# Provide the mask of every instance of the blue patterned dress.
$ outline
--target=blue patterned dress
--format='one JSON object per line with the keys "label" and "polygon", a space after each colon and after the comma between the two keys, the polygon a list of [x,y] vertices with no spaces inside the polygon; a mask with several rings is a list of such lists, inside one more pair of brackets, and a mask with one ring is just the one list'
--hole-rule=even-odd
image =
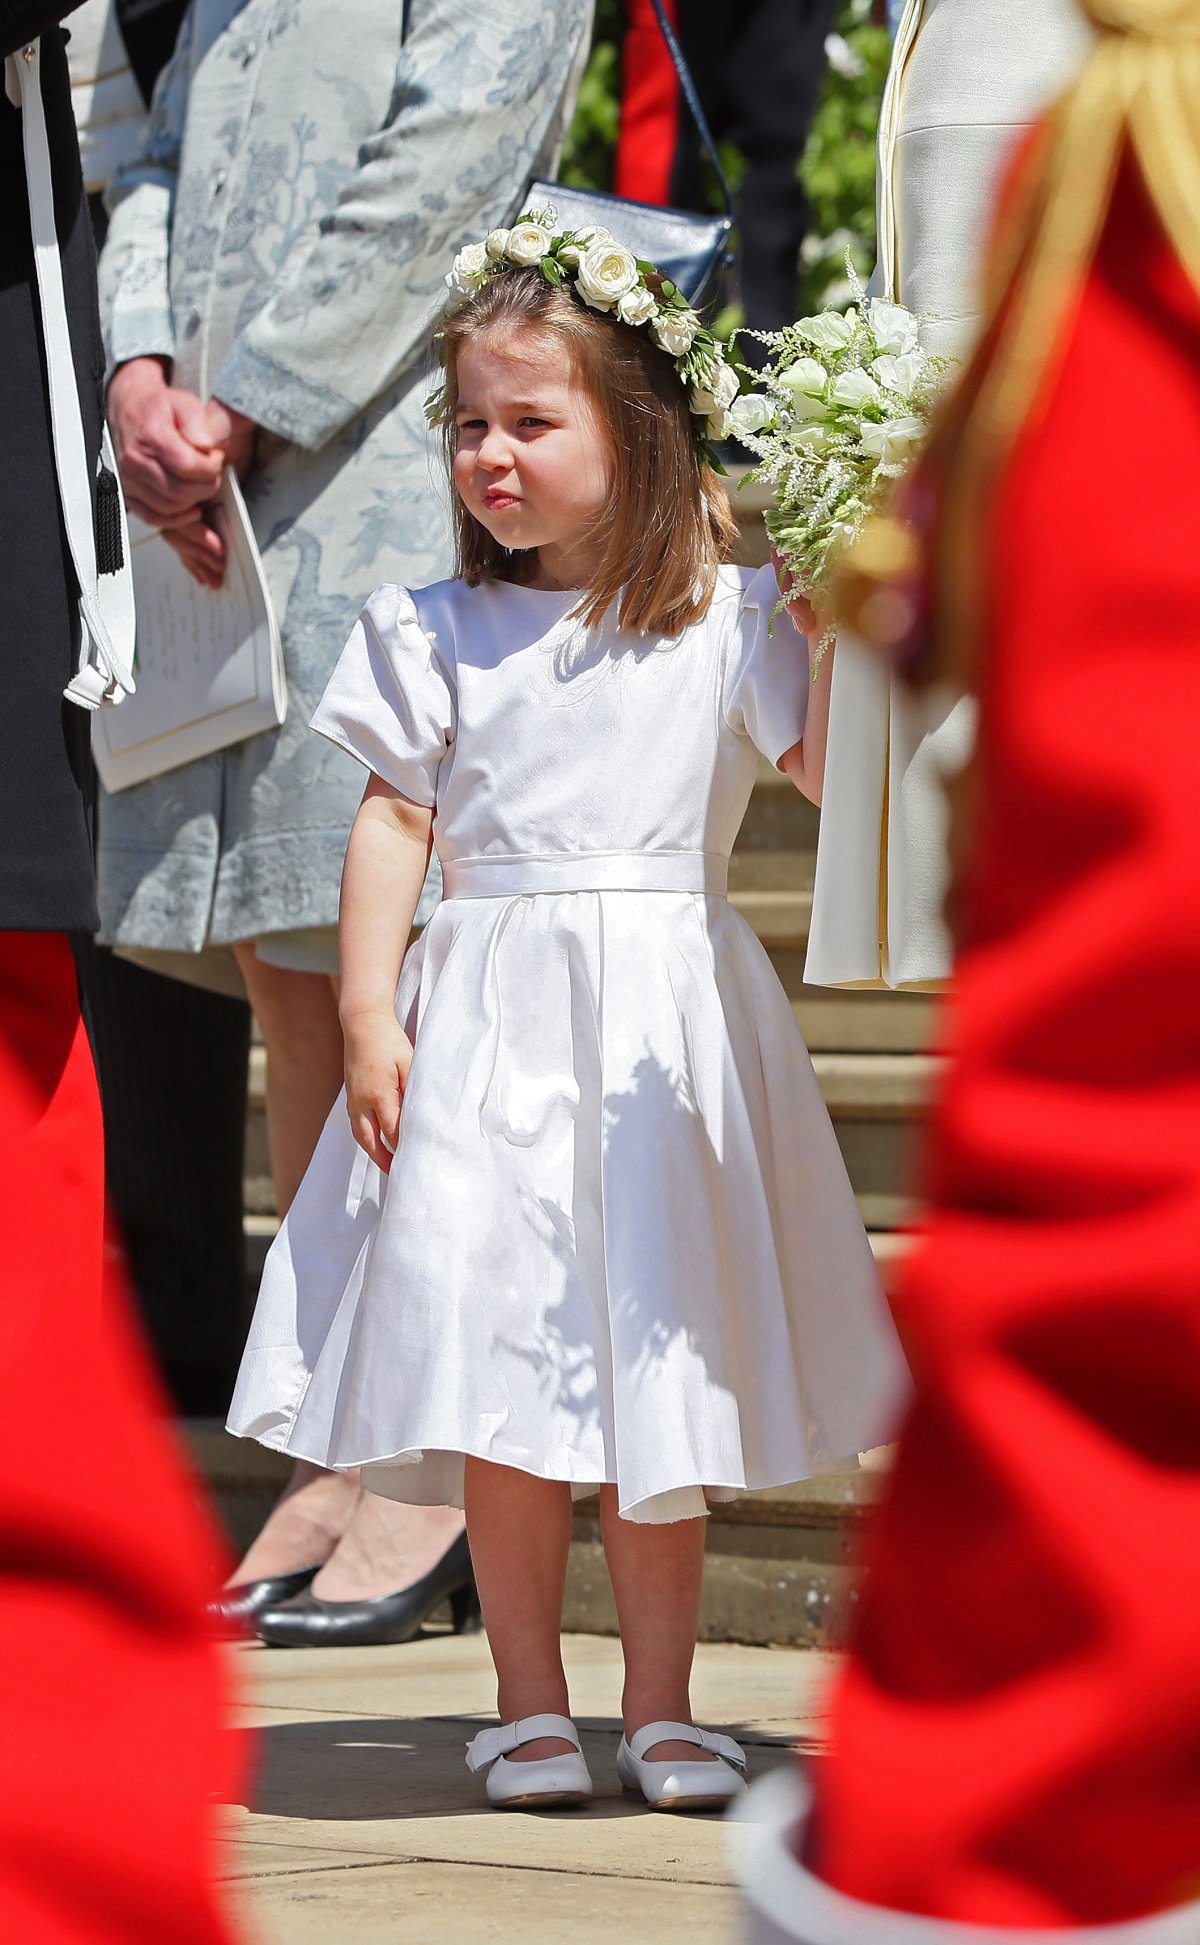
{"label": "blue patterned dress", "polygon": [[592,0],[511,0],[497,9],[456,0],[194,0],[157,91],[144,154],[117,177],[101,270],[109,367],[143,354],[172,357],[175,383],[238,408],[263,428],[245,489],[281,626],[290,690],[285,725],[102,802],[99,867],[103,937],[123,947],[190,957],[169,962],[210,983],[225,983],[214,947],[333,925],[345,842],[363,784],[357,764],[309,730],[308,721],[367,592],[382,581],[429,583],[448,569],[447,495],[423,413],[445,270],[458,247],[517,214],[530,176],[552,173],[588,47]]}

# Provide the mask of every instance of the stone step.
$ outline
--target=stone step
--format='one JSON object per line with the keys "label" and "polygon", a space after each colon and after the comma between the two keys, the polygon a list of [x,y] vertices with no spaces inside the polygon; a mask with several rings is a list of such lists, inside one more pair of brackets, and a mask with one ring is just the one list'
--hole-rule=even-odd
{"label": "stone step", "polygon": [[[731,884],[730,901],[767,949],[792,947],[801,950],[807,939],[812,907],[811,885],[801,888],[795,886],[736,888]],[[780,860],[774,857],[770,863],[777,864]]]}
{"label": "stone step", "polygon": [[801,978],[804,953],[790,947],[769,950],[773,965],[791,1000],[794,1015],[811,1052],[914,1054],[927,1052],[934,1037],[937,1001],[925,996],[881,991],[842,991],[805,985]]}
{"label": "stone step", "polygon": [[[836,1646],[844,1637],[847,1613],[855,1597],[855,1557],[864,1522],[883,1489],[888,1454],[868,1454],[865,1466],[714,1506],[708,1523],[706,1573],[701,1638],[761,1645]],[[235,1550],[242,1550],[260,1527],[290,1473],[290,1461],[249,1441],[231,1438],[217,1420],[191,1420],[183,1427],[195,1464],[215,1500]],[[616,1616],[600,1543],[595,1500],[578,1502],[575,1512],[563,1625],[567,1632],[616,1634]]]}

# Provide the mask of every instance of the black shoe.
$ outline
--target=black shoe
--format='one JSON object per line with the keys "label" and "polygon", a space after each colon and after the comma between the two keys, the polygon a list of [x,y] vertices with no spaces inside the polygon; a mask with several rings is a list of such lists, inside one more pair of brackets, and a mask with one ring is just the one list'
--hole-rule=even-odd
{"label": "black shoe", "polygon": [[275,1607],[304,1592],[320,1570],[319,1565],[228,1587],[207,1606],[206,1614],[215,1631],[223,1637],[233,1639],[254,1639],[256,1616],[265,1609]]}
{"label": "black shoe", "polygon": [[472,1632],[481,1623],[467,1539],[464,1532],[425,1576],[397,1592],[358,1601],[327,1601],[306,1591],[257,1612],[253,1624],[261,1639],[271,1645],[303,1647],[401,1644],[413,1639],[434,1609],[448,1598],[455,1633]]}

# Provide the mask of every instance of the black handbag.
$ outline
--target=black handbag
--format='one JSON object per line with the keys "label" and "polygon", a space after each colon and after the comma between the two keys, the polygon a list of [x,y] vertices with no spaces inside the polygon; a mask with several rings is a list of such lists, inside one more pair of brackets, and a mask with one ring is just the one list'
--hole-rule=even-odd
{"label": "black handbag", "polygon": [[558,212],[558,230],[578,230],[591,225],[604,226],[638,258],[651,261],[697,306],[712,294],[720,268],[730,260],[729,242],[734,210],[732,194],[687,65],[660,0],[650,0],[678,75],[680,89],[712,164],[727,209],[723,215],[707,215],[636,202],[605,193],[544,181],[531,182],[522,210],[539,210],[551,204]]}

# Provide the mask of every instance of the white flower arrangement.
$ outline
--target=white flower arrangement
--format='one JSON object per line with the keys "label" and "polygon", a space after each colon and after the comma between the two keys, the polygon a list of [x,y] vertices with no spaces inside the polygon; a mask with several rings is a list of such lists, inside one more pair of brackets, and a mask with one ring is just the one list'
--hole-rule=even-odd
{"label": "white flower arrangement", "polygon": [[732,427],[731,410],[738,398],[739,382],[722,345],[704,325],[681,291],[650,262],[637,257],[600,225],[559,231],[557,209],[526,210],[511,228],[492,230],[484,241],[471,243],[459,251],[445,279],[452,309],[461,308],[498,272],[537,267],[549,284],[572,288],[591,309],[612,314],[631,328],[648,328],[652,341],[673,360],[682,383],[686,386],[696,439],[704,456],[716,464],[708,443],[723,438]]}
{"label": "white flower arrangement", "polygon": [[[727,429],[758,461],[749,477],[775,487],[776,505],[764,518],[773,546],[798,589],[817,604],[830,585],[838,556],[885,497],[890,482],[904,473],[924,441],[935,402],[953,360],[927,355],[920,343],[920,319],[899,305],[868,296],[850,267],[855,304],[843,313],[827,311],[773,333],[747,333],[768,347],[769,357],[755,389],[731,401]],[[833,635],[832,627],[824,633],[814,667]]]}

